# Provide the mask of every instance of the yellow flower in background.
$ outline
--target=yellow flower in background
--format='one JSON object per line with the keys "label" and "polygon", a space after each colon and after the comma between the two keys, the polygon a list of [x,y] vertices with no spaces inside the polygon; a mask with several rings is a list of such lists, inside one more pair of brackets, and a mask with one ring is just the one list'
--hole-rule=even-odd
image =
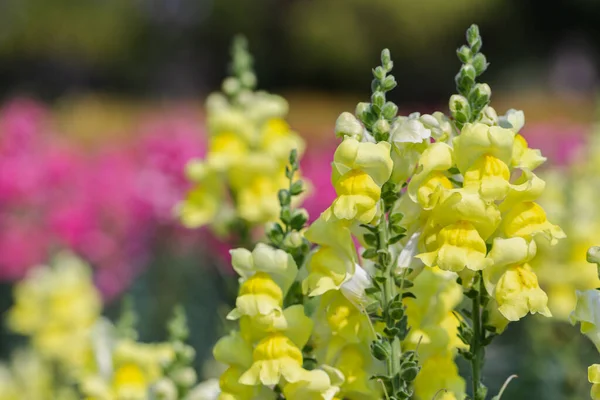
{"label": "yellow flower in background", "polygon": [[390,156],[390,144],[386,142],[374,143],[360,142],[352,138],[346,138],[338,147],[334,155],[332,178],[332,183],[338,196],[331,206],[335,216],[340,219],[353,220],[355,219],[363,223],[368,223],[373,220],[377,212],[377,204],[379,200],[382,186],[389,178],[391,174],[393,163]]}
{"label": "yellow flower in background", "polygon": [[301,350],[287,337],[279,332],[268,336],[258,343],[255,348],[253,354],[253,365],[240,377],[239,382],[246,385],[258,385],[259,383],[266,386],[278,384],[282,378],[289,382],[296,382],[300,380],[305,376],[306,372],[302,367],[303,358]]}
{"label": "yellow flower in background", "polygon": [[170,344],[149,344],[136,342],[128,339],[119,340],[112,352],[112,369],[107,377],[102,374],[85,376],[82,380],[81,389],[87,399],[108,400],[130,399],[137,400],[147,399],[152,387],[163,375],[163,367],[173,360],[175,354]]}
{"label": "yellow flower in background", "polygon": [[[20,400],[24,399],[51,400],[55,399],[57,382],[54,381],[54,377],[51,365],[40,357],[40,354],[30,348],[18,349],[11,355],[10,363],[0,363],[0,400]],[[77,400],[79,397],[73,388],[64,387],[60,389],[61,400]]]}
{"label": "yellow flower in background", "polygon": [[[194,186],[187,195],[185,200],[176,206],[176,213],[186,227],[194,228],[209,225],[219,233],[228,234],[233,222],[241,220],[250,227],[278,220],[279,214],[278,190],[288,187],[289,182],[285,176],[285,167],[290,153],[294,148],[300,157],[305,147],[301,137],[291,130],[285,119],[288,109],[287,102],[279,96],[253,91],[254,84],[245,87],[240,76],[225,78],[223,89],[229,97],[219,93],[210,95],[206,103],[209,142],[205,159],[190,161],[188,169],[211,171],[200,174],[188,174]],[[255,76],[248,69],[244,74]],[[247,51],[242,49],[234,58]],[[232,89],[232,83],[237,89]]]}
{"label": "yellow flower in background", "polygon": [[303,139],[294,132],[291,129],[287,122],[280,118],[271,118],[263,126],[261,130],[260,141],[260,149],[273,156],[282,164],[286,164],[290,153],[293,149],[297,150],[299,154],[303,154],[305,145]]}
{"label": "yellow flower in background", "polygon": [[71,374],[79,374],[93,363],[90,333],[100,314],[101,308],[101,298],[93,284],[90,270],[88,266],[71,254],[61,253],[54,258],[51,267],[38,267],[33,269],[24,280],[18,283],[15,288],[15,305],[8,311],[7,320],[9,328],[15,332],[30,337],[34,347],[45,360],[54,361]]}
{"label": "yellow flower in background", "polygon": [[221,205],[225,197],[224,186],[220,180],[216,171],[196,162],[190,162],[187,167],[187,172],[188,178],[197,184],[193,189],[188,192],[185,199],[177,205],[175,211],[184,227],[195,228],[203,226],[213,221],[220,211]]}

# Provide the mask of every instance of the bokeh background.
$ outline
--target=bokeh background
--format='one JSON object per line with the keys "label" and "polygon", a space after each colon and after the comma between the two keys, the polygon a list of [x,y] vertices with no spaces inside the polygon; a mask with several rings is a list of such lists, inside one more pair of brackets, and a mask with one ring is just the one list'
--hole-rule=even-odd
{"label": "bokeh background", "polygon": [[[454,51],[464,40],[464,31],[473,21],[479,24],[484,40],[483,50],[491,64],[483,78],[493,89],[492,105],[502,114],[508,108],[524,109],[526,116],[525,136],[549,158],[549,171],[571,171],[567,179],[578,179],[577,165],[594,136],[598,104],[600,32],[600,3],[593,0],[533,1],[467,0],[251,0],[0,0],[0,313],[11,307],[11,287],[31,266],[45,261],[57,248],[71,248],[94,266],[95,281],[105,296],[107,316],[114,318],[126,293],[132,296],[140,318],[139,327],[141,340],[164,340],[166,321],[174,304],[184,303],[191,323],[191,342],[199,353],[196,366],[201,376],[216,338],[223,333],[223,304],[232,303],[235,282],[228,265],[228,243],[219,241],[206,231],[185,231],[173,217],[171,209],[187,188],[182,172],[185,162],[204,153],[203,99],[226,77],[230,41],[237,32],[248,36],[261,88],[286,96],[290,104],[290,123],[309,143],[303,166],[306,175],[314,181],[320,197],[306,200],[309,211],[317,216],[333,197],[326,176],[334,142],[333,128],[337,115],[368,97],[372,68],[383,46],[391,49],[398,86],[391,96],[403,112],[447,110],[447,100],[454,91],[453,77],[460,66]],[[565,321],[548,322],[536,317],[514,325],[490,348],[485,380],[494,392],[509,374],[519,374],[506,393],[508,399],[581,399],[587,396],[586,368],[598,356],[592,346]],[[6,357],[21,341],[3,329],[0,335],[0,356]]]}

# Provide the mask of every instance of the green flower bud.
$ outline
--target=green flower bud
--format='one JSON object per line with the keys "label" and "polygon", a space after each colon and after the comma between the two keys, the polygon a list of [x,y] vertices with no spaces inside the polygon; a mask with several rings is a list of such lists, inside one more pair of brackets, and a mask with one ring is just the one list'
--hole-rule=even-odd
{"label": "green flower bud", "polygon": [[419,367],[415,365],[412,365],[402,370],[401,376],[404,381],[411,382],[415,380],[419,372]]}
{"label": "green flower bud", "polygon": [[481,109],[489,103],[491,95],[491,89],[489,85],[484,83],[477,83],[474,87],[469,95],[469,98],[471,105],[472,103],[477,110]]}
{"label": "green flower bud", "polygon": [[376,79],[380,80],[384,79],[386,72],[381,66],[379,66],[374,69],[373,70],[373,75]]}
{"label": "green flower bud", "polygon": [[[335,133],[337,137],[341,137],[346,136],[355,138],[360,141],[364,129],[362,124],[360,122],[355,116],[348,112],[344,112],[336,119],[335,129]],[[359,103],[362,104],[367,104],[365,103]]]}
{"label": "green flower bud", "polygon": [[363,120],[364,119],[366,114],[370,112],[371,107],[370,103],[365,102],[362,102],[358,103],[355,111],[355,115],[361,120]]}
{"label": "green flower bud", "polygon": [[469,103],[465,97],[460,95],[452,95],[449,102],[449,107],[452,114],[455,119],[461,123],[465,123],[469,120],[471,113],[471,109]]}
{"label": "green flower bud", "polygon": [[279,189],[278,196],[279,202],[281,206],[286,206],[290,204],[291,202],[291,196],[289,191],[285,189],[281,189],[280,191]]}
{"label": "green flower bud", "polygon": [[379,91],[375,91],[371,97],[372,105],[373,106],[380,110],[382,109],[385,103],[385,94]]}
{"label": "green flower bud", "polygon": [[394,76],[390,75],[386,77],[382,84],[383,90],[387,92],[388,91],[390,91],[397,86],[397,83]]}
{"label": "green flower bud", "polygon": [[240,91],[240,90],[242,86],[240,82],[237,78],[231,77],[229,77],[224,80],[222,84],[222,88],[223,92],[229,95],[232,95]]}
{"label": "green flower bud", "polygon": [[455,77],[455,81],[458,89],[460,93],[464,94],[469,93],[475,81],[476,76],[476,72],[474,67],[470,64],[463,64],[460,70]]}
{"label": "green flower bud", "polygon": [[467,41],[473,52],[474,53],[478,53],[481,48],[482,43],[480,34],[479,29],[477,25],[473,24],[474,25],[471,25],[467,31],[466,35]]}
{"label": "green flower bud", "polygon": [[381,61],[382,65],[388,72],[392,69],[393,65],[393,64],[391,60],[391,55],[389,49],[388,50],[387,48],[382,50],[381,55]]}
{"label": "green flower bud", "polygon": [[398,107],[392,102],[387,101],[385,104],[382,111],[382,114],[386,119],[391,120],[396,117],[398,111]]}
{"label": "green flower bud", "polygon": [[384,361],[388,359],[391,355],[392,350],[391,345],[387,340],[380,339],[371,343],[371,352],[374,357],[380,361]]}
{"label": "green flower bud", "polygon": [[247,88],[252,88],[256,85],[257,81],[256,77],[254,73],[250,71],[244,71],[242,75],[240,77],[240,81],[243,86]]}
{"label": "green flower bud", "polygon": [[186,387],[190,387],[194,385],[197,379],[196,371],[191,367],[184,367],[176,370],[172,372],[171,376],[176,385]]}
{"label": "green flower bud", "polygon": [[462,45],[457,51],[457,55],[461,62],[465,63],[469,62],[472,56],[472,52],[468,46]]}
{"label": "green flower bud", "polygon": [[153,385],[152,391],[156,399],[163,400],[176,400],[178,395],[177,393],[177,389],[175,385],[170,379],[162,378]]}
{"label": "green flower bud", "polygon": [[482,53],[478,53],[472,60],[472,64],[478,76],[482,74],[487,68],[489,64],[487,62],[486,57]]}
{"label": "green flower bud", "polygon": [[294,211],[291,217],[290,224],[292,228],[293,229],[297,230],[301,230],[304,226],[308,220],[309,216],[309,215],[306,209],[302,208],[294,210]]}
{"label": "green flower bud", "polygon": [[288,248],[294,249],[300,247],[303,243],[303,235],[297,231],[291,231],[285,238],[283,244]]}
{"label": "green flower bud", "polygon": [[384,119],[380,119],[373,125],[372,130],[375,135],[385,135],[389,134],[390,130],[390,125],[388,121]]}

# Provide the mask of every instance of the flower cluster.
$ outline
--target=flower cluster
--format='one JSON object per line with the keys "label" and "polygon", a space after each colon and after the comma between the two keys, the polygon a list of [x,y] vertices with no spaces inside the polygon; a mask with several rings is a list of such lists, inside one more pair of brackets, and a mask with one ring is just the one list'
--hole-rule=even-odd
{"label": "flower cluster", "polygon": [[240,37],[234,42],[232,70],[233,75],[223,82],[223,93],[210,94],[206,104],[209,142],[205,158],[191,161],[187,166],[187,176],[194,185],[177,209],[182,222],[186,227],[198,227],[210,224],[217,233],[228,233],[232,230],[239,231],[244,241],[253,226],[276,220],[279,214],[278,191],[286,185],[285,167],[289,153],[292,149],[302,152],[304,142],[289,126],[284,119],[288,109],[286,101],[281,97],[264,92],[254,90],[256,79],[252,70],[252,57],[247,53],[245,40]]}
{"label": "flower cluster", "polygon": [[24,393],[34,399],[72,399],[85,398],[101,400],[113,400],[159,398],[167,400],[194,399],[192,390],[196,380],[196,375],[191,365],[195,355],[194,350],[184,342],[188,334],[183,311],[179,308],[169,326],[170,335],[169,341],[162,343],[142,343],[136,340],[137,335],[133,326],[135,318],[130,312],[125,312],[116,327],[100,316],[101,306],[100,294],[91,281],[91,272],[88,266],[69,253],[61,253],[55,257],[51,266],[42,266],[32,269],[24,280],[15,286],[15,304],[7,314],[8,327],[14,332],[27,337],[31,345],[14,353],[10,365],[0,364],[0,400],[20,399]]}
{"label": "flower cluster", "polygon": [[[467,45],[457,51],[463,66],[456,77],[458,93],[450,98],[451,118],[442,114],[397,116],[398,107],[386,99],[386,94],[396,86],[389,51],[383,50],[380,65],[373,70],[371,102],[358,104],[355,114],[342,113],[336,123],[335,134],[342,139],[333,156],[331,181],[337,196],[304,233],[304,239],[316,245],[302,264],[280,248],[258,245],[252,253],[242,249],[233,252],[234,269],[241,275],[241,286],[231,318],[240,320],[240,329],[218,342],[214,357],[231,367],[221,378],[221,398],[256,398],[277,393],[287,398],[464,399],[465,384],[453,359],[459,353],[471,362],[474,400],[484,400],[488,389],[480,382],[485,346],[511,322],[533,313],[549,316],[548,298],[529,263],[537,252],[537,238],[544,238],[552,245],[565,236],[561,229],[548,221],[544,209],[536,202],[544,189],[545,183],[533,171],[546,160],[538,150],[531,149],[519,132],[524,123],[523,112],[512,110],[500,118],[489,104],[491,91],[488,85],[474,82],[489,65],[480,50],[482,42],[476,25],[467,30]],[[279,193],[280,205],[289,204],[289,192]],[[302,296],[293,293],[294,281],[301,282]],[[471,301],[471,310],[459,309],[464,301]],[[287,239],[289,231],[278,228]]]}

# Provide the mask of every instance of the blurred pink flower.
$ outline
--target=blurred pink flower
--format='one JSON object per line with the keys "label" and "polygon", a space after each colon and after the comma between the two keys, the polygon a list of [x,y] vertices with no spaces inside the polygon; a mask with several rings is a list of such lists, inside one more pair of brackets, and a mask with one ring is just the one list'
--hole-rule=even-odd
{"label": "blurred pink flower", "polygon": [[588,134],[589,127],[568,122],[562,123],[538,123],[526,125],[521,132],[528,142],[530,147],[540,149],[543,155],[548,158],[547,164],[560,166],[571,164],[578,156],[585,145]]}
{"label": "blurred pink flower", "polygon": [[[183,197],[187,187],[183,171],[188,160],[203,154],[201,123],[191,112],[175,111],[142,122],[140,132],[135,132],[132,142],[124,146],[107,146],[90,153],[70,143],[61,143],[60,136],[47,130],[48,114],[43,107],[30,100],[15,100],[0,109],[0,280],[20,279],[30,267],[45,261],[54,250],[66,247],[76,252],[92,264],[96,271],[96,283],[108,299],[115,296],[127,287],[146,263],[161,232],[171,230],[184,235],[173,215],[172,210],[177,201]],[[196,232],[185,231],[185,235],[200,235]]]}

